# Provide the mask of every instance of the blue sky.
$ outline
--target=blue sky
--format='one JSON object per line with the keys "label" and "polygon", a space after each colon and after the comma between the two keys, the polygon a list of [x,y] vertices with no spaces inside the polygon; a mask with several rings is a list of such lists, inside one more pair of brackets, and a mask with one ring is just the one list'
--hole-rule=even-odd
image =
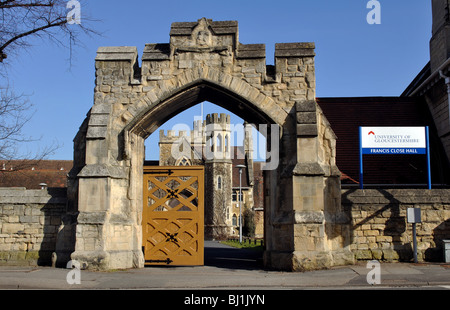
{"label": "blue sky", "polygon": [[[203,17],[215,20],[237,20],[239,24],[239,42],[246,44],[263,42],[266,46],[267,64],[273,64],[274,43],[295,42],[316,42],[316,75],[317,97],[398,96],[429,60],[429,41],[431,37],[431,0],[381,0],[381,25],[369,25],[365,19],[370,10],[366,8],[367,0],[332,1],[328,0],[280,0],[276,1],[252,0],[133,1],[91,0],[82,2],[81,18],[88,16],[101,21],[91,25],[104,35],[100,37],[79,37],[84,46],[75,48],[71,67],[68,62],[69,50],[46,40],[32,40],[33,47],[9,59],[9,82],[16,92],[29,94],[35,110],[34,116],[24,129],[25,135],[41,139],[22,148],[25,153],[56,141],[62,146],[49,159],[73,159],[73,139],[92,104],[95,77],[94,60],[98,46],[136,46],[141,56],[145,43],[168,43],[171,23],[178,21],[196,21]],[[161,129],[171,129],[174,122],[183,122],[191,125],[194,115],[201,115],[198,105]],[[205,104],[204,114],[212,112],[224,112],[221,108],[211,107]],[[155,150],[157,140],[150,137],[146,148]],[[148,151],[147,159],[156,158],[158,153]]]}

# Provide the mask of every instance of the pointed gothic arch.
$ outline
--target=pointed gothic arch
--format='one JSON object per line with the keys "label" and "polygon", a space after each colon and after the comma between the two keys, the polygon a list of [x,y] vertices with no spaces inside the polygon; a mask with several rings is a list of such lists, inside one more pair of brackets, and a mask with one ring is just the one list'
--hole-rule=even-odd
{"label": "pointed gothic arch", "polygon": [[[144,140],[169,118],[202,101],[209,101],[224,107],[250,123],[269,125],[267,133],[268,149],[273,140],[279,146],[268,159],[278,161],[265,172],[265,265],[271,268],[290,270],[302,270],[326,267],[352,260],[345,235],[335,233],[341,224],[333,222],[341,213],[339,171],[335,165],[334,153],[335,137],[329,125],[315,101],[314,43],[277,43],[275,50],[275,66],[266,66],[264,44],[242,44],[238,42],[237,21],[217,22],[207,19],[189,23],[173,23],[170,35],[170,44],[147,44],[139,67],[137,49],[133,47],[100,47],[96,59],[96,84],[93,105],[74,140],[74,166],[69,177],[69,202],[68,211],[76,220],[66,224],[69,230],[76,231],[75,246],[68,241],[59,240],[56,254],[62,259],[77,259],[85,268],[100,269],[143,267],[142,242],[142,183],[144,148]],[[270,131],[270,125],[276,126],[278,135]]]}
{"label": "pointed gothic arch", "polygon": [[177,160],[175,164],[175,166],[192,166],[192,162],[191,159],[190,159],[185,156],[183,156]]}

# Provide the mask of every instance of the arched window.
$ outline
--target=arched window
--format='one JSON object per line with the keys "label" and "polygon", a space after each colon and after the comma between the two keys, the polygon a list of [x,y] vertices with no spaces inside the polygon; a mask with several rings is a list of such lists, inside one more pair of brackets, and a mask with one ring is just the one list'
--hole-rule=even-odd
{"label": "arched window", "polygon": [[219,152],[223,151],[222,150],[222,135],[219,133],[217,137],[217,143],[216,150]]}
{"label": "arched window", "polygon": [[233,214],[232,219],[232,224],[233,226],[237,226],[237,218],[236,214]]}
{"label": "arched window", "polygon": [[227,152],[229,152],[229,135],[226,135],[225,138],[225,147],[224,151]]}
{"label": "arched window", "polygon": [[219,190],[222,189],[222,180],[221,176],[218,176],[217,183],[217,187]]}
{"label": "arched window", "polygon": [[212,133],[211,136],[209,140],[210,145],[210,149],[212,153],[214,150],[214,140],[213,140],[214,138]]}
{"label": "arched window", "polygon": [[177,160],[175,165],[178,166],[191,166],[192,164],[190,160],[185,156],[181,157],[181,158]]}

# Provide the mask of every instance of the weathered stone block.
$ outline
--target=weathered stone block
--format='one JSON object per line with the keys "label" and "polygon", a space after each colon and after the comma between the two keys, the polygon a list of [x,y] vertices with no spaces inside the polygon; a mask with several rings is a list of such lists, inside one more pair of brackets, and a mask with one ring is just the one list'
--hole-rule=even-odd
{"label": "weathered stone block", "polygon": [[297,122],[300,124],[315,124],[317,123],[317,119],[316,112],[297,112]]}
{"label": "weathered stone block", "polygon": [[318,135],[318,131],[317,126],[316,124],[297,124],[297,136],[300,137],[307,137],[316,136]]}
{"label": "weathered stone block", "polygon": [[360,249],[355,251],[354,250],[355,258],[358,260],[369,260],[373,258],[372,253],[373,252],[367,249],[365,250]]}
{"label": "weathered stone block", "polygon": [[322,224],[324,221],[324,215],[322,211],[296,211],[294,216],[295,224]]}
{"label": "weathered stone block", "polygon": [[91,139],[102,139],[106,138],[107,134],[108,128],[105,126],[96,127],[90,126],[87,133],[86,138]]}
{"label": "weathered stone block", "polygon": [[5,234],[16,234],[22,232],[24,229],[24,224],[14,223],[4,223],[2,226],[2,233]]}
{"label": "weathered stone block", "polygon": [[307,42],[305,43],[277,43],[275,46],[275,57],[311,57],[315,56],[315,51],[314,53],[315,45],[315,44],[311,42]]}

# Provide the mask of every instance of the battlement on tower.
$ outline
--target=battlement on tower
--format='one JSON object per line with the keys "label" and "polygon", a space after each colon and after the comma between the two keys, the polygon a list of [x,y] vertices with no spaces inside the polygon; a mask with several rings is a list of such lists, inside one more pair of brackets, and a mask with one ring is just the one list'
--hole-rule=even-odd
{"label": "battlement on tower", "polygon": [[212,124],[229,125],[230,125],[230,115],[224,113],[220,113],[220,116],[218,113],[214,113],[212,114],[208,114],[206,117],[206,125]]}
{"label": "battlement on tower", "polygon": [[186,137],[187,139],[191,139],[190,138],[187,133],[187,131],[183,130],[178,131],[172,130],[167,130],[167,134],[166,135],[165,130],[160,130],[159,139],[160,143],[172,143],[178,140],[183,137]]}
{"label": "battlement on tower", "polygon": [[193,130],[188,131],[184,130],[160,130],[159,135],[159,143],[173,143],[180,142],[180,138],[185,138],[189,142],[194,144],[202,143],[204,144],[209,131],[230,131],[230,115],[223,113],[214,113],[206,115],[205,121],[197,120],[193,121]]}
{"label": "battlement on tower", "polygon": [[167,132],[164,130],[160,130],[159,135],[159,143],[162,144],[169,144],[178,143],[180,142],[182,138],[186,139],[189,143],[194,144],[204,143],[205,139],[204,131],[195,129],[190,131],[188,135],[188,131],[184,130],[177,131],[175,130],[167,130]]}

